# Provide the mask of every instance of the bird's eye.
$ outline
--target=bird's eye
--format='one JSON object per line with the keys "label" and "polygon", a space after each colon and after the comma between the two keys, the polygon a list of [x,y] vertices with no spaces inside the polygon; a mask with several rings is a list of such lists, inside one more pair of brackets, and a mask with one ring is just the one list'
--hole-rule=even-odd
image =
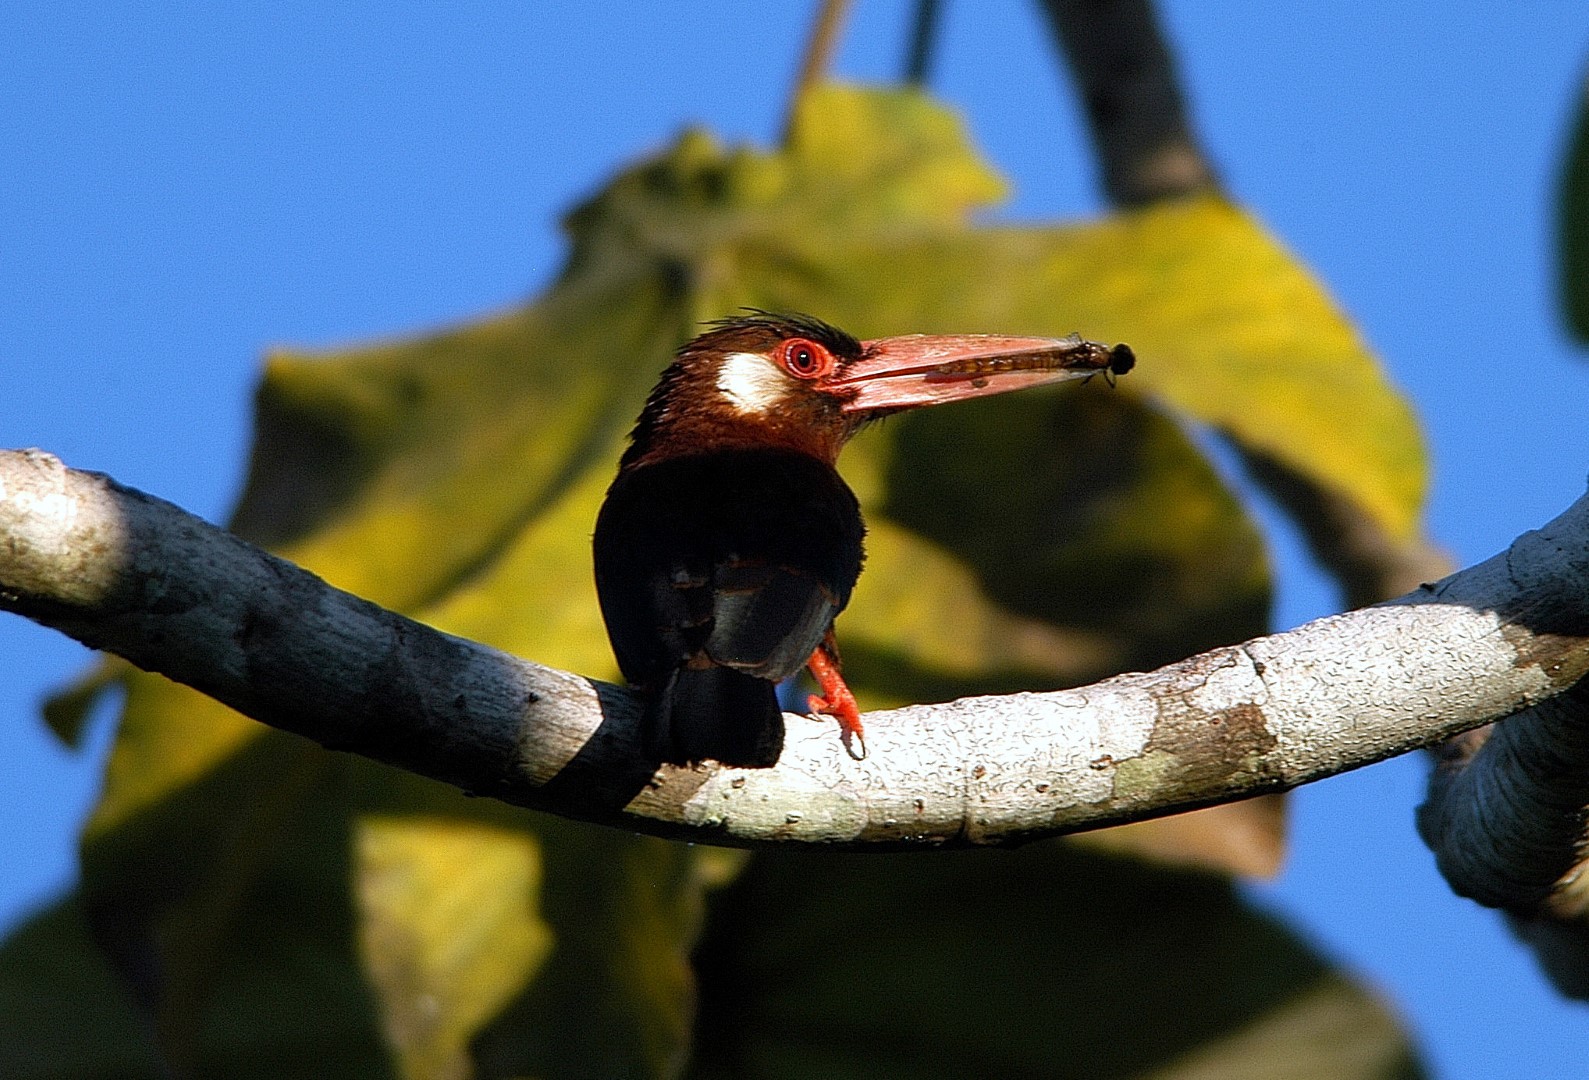
{"label": "bird's eye", "polygon": [[784,369],[790,374],[801,379],[816,379],[829,374],[834,366],[834,359],[827,349],[815,342],[805,339],[796,338],[784,342],[779,348],[779,360]]}

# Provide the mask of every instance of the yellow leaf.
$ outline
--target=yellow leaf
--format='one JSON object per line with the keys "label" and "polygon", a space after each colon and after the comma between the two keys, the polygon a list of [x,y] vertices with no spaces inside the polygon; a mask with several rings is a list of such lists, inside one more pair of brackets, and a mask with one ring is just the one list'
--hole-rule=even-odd
{"label": "yellow leaf", "polygon": [[[1397,537],[1412,533],[1423,486],[1423,456],[1411,415],[1323,291],[1264,230],[1231,206],[1204,200],[1075,225],[987,228],[969,219],[1002,189],[951,113],[916,92],[825,87],[804,102],[787,152],[726,149],[699,131],[621,175],[570,215],[571,259],[555,286],[531,305],[468,326],[325,356],[274,355],[260,390],[255,456],[233,527],[343,587],[461,634],[598,677],[614,674],[590,583],[589,531],[626,431],[673,346],[740,304],[809,311],[864,335],[947,329],[1082,335],[1133,344],[1141,362],[1115,393],[1101,382],[903,417],[860,439],[842,464],[871,514],[871,561],[838,631],[856,684],[871,704],[1082,681],[1261,631],[1269,576],[1256,529],[1187,430],[1207,426],[1352,500]],[[705,887],[731,878],[737,860],[507,809],[274,733],[153,676],[133,675],[102,801],[85,833],[85,900],[130,977],[157,967],[162,979],[145,987],[165,1053],[181,1067],[222,1076],[270,1076],[282,1061],[336,1061],[355,1072],[391,1055],[410,1073],[669,1075],[685,1053],[691,1022],[689,956]],[[802,916],[783,922],[816,973],[823,954],[856,947],[850,926],[822,922],[864,900],[838,877],[790,874]],[[954,934],[968,964],[913,968],[931,986],[994,950],[1007,966],[1031,943],[963,925]],[[944,860],[941,889],[977,893],[991,863]],[[862,970],[885,978],[911,947],[878,931]],[[1185,974],[1213,956],[1181,941],[1153,958],[1167,972]],[[758,952],[713,960],[746,978],[787,946],[759,938]],[[882,894],[917,875],[884,859],[871,868]],[[1047,1030],[1029,998],[1017,1027]],[[271,1029],[293,1034],[267,1055],[260,1042]],[[812,1018],[844,1015],[813,1003]]]}
{"label": "yellow leaf", "polygon": [[531,905],[540,892],[540,851],[534,838],[522,832],[444,818],[368,816],[357,822],[353,843],[361,952],[379,998],[386,1033],[405,1077],[421,1080],[472,1076],[468,1042],[527,983],[552,947],[552,933]]}

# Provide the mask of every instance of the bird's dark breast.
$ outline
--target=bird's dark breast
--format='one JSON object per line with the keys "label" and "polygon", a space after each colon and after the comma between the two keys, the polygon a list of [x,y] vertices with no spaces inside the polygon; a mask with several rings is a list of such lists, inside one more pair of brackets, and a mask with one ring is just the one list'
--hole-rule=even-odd
{"label": "bird's dark breast", "polygon": [[807,455],[769,450],[725,450],[663,460],[624,470],[614,482],[597,521],[594,542],[596,580],[602,611],[621,670],[630,682],[653,690],[669,682],[680,668],[720,665],[773,682],[798,672],[849,598],[861,567],[863,527],[855,497],[833,468]]}

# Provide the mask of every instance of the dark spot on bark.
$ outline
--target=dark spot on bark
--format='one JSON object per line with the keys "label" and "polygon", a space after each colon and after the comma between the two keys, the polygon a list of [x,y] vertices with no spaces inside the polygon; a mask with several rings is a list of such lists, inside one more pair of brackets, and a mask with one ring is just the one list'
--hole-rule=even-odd
{"label": "dark spot on bark", "polygon": [[1186,795],[1195,798],[1202,792],[1220,793],[1228,789],[1228,779],[1241,773],[1252,774],[1256,780],[1279,775],[1267,757],[1277,746],[1277,738],[1269,731],[1264,711],[1254,703],[1243,703],[1209,716],[1188,706],[1182,708],[1177,697],[1161,700],[1159,718],[1145,750],[1171,752],[1179,763],[1177,774]]}
{"label": "dark spot on bark", "polygon": [[1515,651],[1518,668],[1539,667],[1554,688],[1563,689],[1573,685],[1589,674],[1589,662],[1583,655],[1584,636],[1575,634],[1553,632],[1507,623],[1501,627],[1502,636]]}
{"label": "dark spot on bark", "polygon": [[[428,774],[446,779],[456,767],[467,773],[469,759],[483,752],[475,733],[461,723],[457,709],[468,704],[463,695],[440,696],[434,691],[465,664],[465,648],[449,638],[386,612],[380,613],[388,632],[387,646],[378,660],[356,674],[361,687],[351,688],[342,703],[348,720],[372,756],[410,768],[425,761]],[[437,755],[444,751],[457,759],[443,763]]]}

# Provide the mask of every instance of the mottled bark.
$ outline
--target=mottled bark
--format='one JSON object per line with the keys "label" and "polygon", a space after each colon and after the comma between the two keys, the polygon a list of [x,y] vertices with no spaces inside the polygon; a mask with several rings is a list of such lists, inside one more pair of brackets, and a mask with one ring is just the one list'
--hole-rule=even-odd
{"label": "mottled bark", "polygon": [[28,450],[0,453],[0,605],[189,685],[265,723],[514,804],[701,842],[751,846],[791,842],[871,848],[1008,843],[1163,814],[1286,788],[1435,742],[1558,696],[1589,671],[1589,496],[1496,558],[1394,601],[1070,691],[967,699],[867,714],[868,759],[848,758],[830,721],[791,716],[784,758],[769,770],[660,767],[640,753],[637,700],[628,690],[544,667],[438,631],[364,601],[163,501]]}

